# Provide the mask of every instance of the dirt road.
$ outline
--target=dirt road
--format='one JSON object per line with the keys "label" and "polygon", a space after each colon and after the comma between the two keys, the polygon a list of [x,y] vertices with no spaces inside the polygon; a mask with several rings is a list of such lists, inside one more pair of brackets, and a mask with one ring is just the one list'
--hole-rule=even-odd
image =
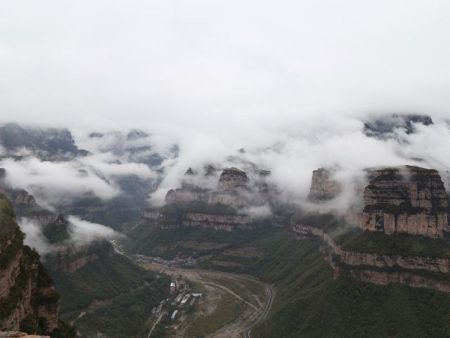
{"label": "dirt road", "polygon": [[212,290],[212,292],[224,292],[233,297],[238,303],[242,304],[242,309],[237,319],[225,325],[207,336],[207,338],[212,338],[251,337],[251,330],[257,323],[266,317],[270,310],[274,296],[274,291],[273,287],[258,280],[250,276],[200,269],[190,269],[153,263],[147,263],[142,265],[148,269],[176,277],[181,275],[185,279],[204,286],[206,290]]}

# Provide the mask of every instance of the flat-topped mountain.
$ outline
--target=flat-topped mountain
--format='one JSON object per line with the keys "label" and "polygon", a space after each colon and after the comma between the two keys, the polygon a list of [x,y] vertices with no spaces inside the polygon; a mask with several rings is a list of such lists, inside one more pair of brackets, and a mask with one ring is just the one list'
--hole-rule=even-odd
{"label": "flat-topped mountain", "polygon": [[[221,171],[210,165],[205,167],[203,173],[199,173],[190,168],[186,172],[181,188],[169,190],[166,196],[166,204],[199,201],[209,204],[221,204],[230,206],[237,209],[254,205],[261,205],[268,202],[269,187],[265,180],[270,173],[266,171],[257,170],[250,175],[246,171],[233,167],[224,169]],[[202,185],[202,180],[212,182],[216,185],[213,188]],[[218,171],[220,171],[220,176],[217,178]]]}
{"label": "flat-topped mountain", "polygon": [[448,229],[448,218],[447,213],[448,199],[444,185],[437,170],[408,166],[404,167],[372,169],[368,171],[370,180],[364,191],[364,207],[360,223],[361,229],[372,231],[380,231],[387,234],[400,233],[416,234],[431,237],[442,237]]}
{"label": "flat-topped mountain", "polygon": [[[293,231],[302,236],[320,237],[325,248],[324,252],[336,275],[349,275],[359,280],[383,285],[397,283],[419,288],[429,288],[450,293],[450,256],[448,255],[450,243],[446,237],[448,230],[448,196],[438,170],[410,166],[367,168],[367,183],[365,187],[356,187],[355,193],[363,199],[363,207],[356,214],[358,226],[339,223],[337,215],[329,215],[334,220],[331,226],[321,222],[310,222],[315,217],[307,217],[293,224]],[[314,172],[311,191],[316,192],[318,202],[337,197],[340,193],[332,188],[340,185],[327,170],[321,169]]]}
{"label": "flat-topped mountain", "polygon": [[332,199],[336,197],[341,193],[342,189],[340,183],[333,178],[333,174],[332,170],[324,168],[319,168],[314,170],[312,174],[312,179],[308,199],[315,202],[322,201],[327,201]]}
{"label": "flat-topped mountain", "polygon": [[224,191],[233,191],[237,189],[246,189],[249,179],[245,171],[232,167],[234,168],[227,168],[223,170],[220,176],[219,180],[218,189]]}

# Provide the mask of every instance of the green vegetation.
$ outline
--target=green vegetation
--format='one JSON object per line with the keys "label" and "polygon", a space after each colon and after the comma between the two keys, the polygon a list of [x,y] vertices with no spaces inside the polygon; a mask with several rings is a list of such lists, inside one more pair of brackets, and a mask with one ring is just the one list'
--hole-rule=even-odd
{"label": "green vegetation", "polygon": [[0,319],[3,319],[9,316],[19,305],[22,301],[26,290],[27,284],[30,278],[30,263],[27,256],[23,256],[22,260],[20,263],[20,268],[19,273],[16,278],[13,286],[9,290],[8,295],[0,300]]}
{"label": "green vegetation", "polygon": [[210,204],[205,202],[199,201],[193,201],[189,202],[169,204],[162,207],[161,210],[162,214],[166,216],[177,216],[183,213],[190,212],[210,213],[215,214],[234,215],[237,213],[235,209],[230,206],[222,204]]}
{"label": "green vegetation", "polygon": [[152,282],[155,278],[155,274],[149,271],[144,270],[132,262],[128,258],[118,255],[111,256],[101,256],[96,260],[87,264],[75,272],[71,274],[58,271],[51,271],[58,292],[62,295],[61,310],[64,318],[72,318],[82,310],[86,309],[93,301],[104,301],[125,293],[142,286],[146,282]]}
{"label": "green vegetation", "polygon": [[220,300],[217,305],[217,307],[213,313],[207,316],[200,316],[194,320],[188,331],[188,336],[197,338],[198,337],[204,337],[216,331],[220,328],[234,321],[237,317],[239,313],[239,306],[236,302],[235,298],[230,295],[226,294]]}
{"label": "green vegetation", "polygon": [[133,337],[142,337],[148,330],[145,324],[150,317],[152,308],[158,305],[162,298],[167,297],[168,280],[164,278],[159,279],[155,279],[149,283],[139,288],[127,293],[119,295],[111,301],[89,312],[81,319],[77,323],[77,328],[85,336],[95,336],[98,331],[110,337],[114,338]]}
{"label": "green vegetation", "polygon": [[302,224],[312,226],[321,229],[326,232],[332,232],[336,230],[348,227],[348,223],[342,218],[338,218],[334,215],[330,214],[325,214],[307,213],[299,211],[293,217],[293,222],[297,224]]}
{"label": "green vegetation", "polygon": [[55,243],[60,243],[70,238],[69,229],[68,231],[69,225],[70,224],[66,221],[60,221],[56,220],[52,222],[45,225],[42,230],[43,234],[49,242],[50,243],[54,244]]}
{"label": "green vegetation", "polygon": [[76,336],[76,331],[74,327],[62,321],[59,321],[58,324],[58,328],[57,328],[52,332],[51,337],[52,338],[75,338]]}
{"label": "green vegetation", "polygon": [[[344,276],[334,279],[332,270],[319,251],[317,242],[311,239],[297,240],[290,231],[271,227],[262,227],[252,231],[241,230],[230,233],[203,229],[191,229],[163,230],[146,226],[136,229],[136,234],[147,232],[147,246],[141,242],[141,249],[150,254],[162,252],[169,258],[178,254],[197,257],[202,267],[207,268],[253,275],[276,287],[276,296],[269,317],[252,330],[252,336],[259,338],[336,337],[450,337],[450,295],[426,289],[415,289],[400,285],[380,286],[360,282]],[[436,255],[441,255],[448,246],[446,240],[435,240],[417,236],[392,237],[374,233],[368,234],[376,236],[376,240],[366,241],[368,236],[359,230],[339,237],[339,241],[348,248],[364,248],[372,250],[382,250],[386,253],[410,252],[424,254],[423,247],[436,249]],[[177,249],[182,241],[193,241],[222,244],[214,251],[200,251],[193,248],[190,252]],[[316,225],[323,221],[323,226],[329,229],[336,229],[339,221],[329,216],[312,216],[308,223],[303,215],[304,224]]]}
{"label": "green vegetation", "polygon": [[[23,245],[24,234],[21,231],[15,220],[15,214],[11,204],[4,195],[0,194],[0,246],[1,250],[0,261],[0,270],[4,269],[15,259],[20,259],[18,273],[15,278],[14,283],[9,290],[7,296],[0,299],[0,319],[8,318],[24,301],[29,291],[32,297],[30,300],[31,306],[37,311],[21,320],[20,324],[20,330],[30,333],[34,333],[45,335],[49,334],[47,319],[38,316],[37,308],[41,306],[56,306],[59,296],[56,292],[38,293],[42,289],[47,288],[53,285],[52,280],[40,262],[40,258],[36,251],[27,246]],[[75,337],[74,328],[61,321],[58,328],[52,332],[52,338],[70,338]],[[17,253],[23,252],[20,256]]]}
{"label": "green vegetation", "polygon": [[[6,246],[8,241],[12,238],[18,235],[19,230],[17,225],[15,221],[15,214],[11,204],[6,197],[2,194],[0,194],[0,247],[2,247],[2,251],[4,250],[4,246]],[[23,240],[23,234],[22,237]]]}
{"label": "green vegetation", "polygon": [[407,234],[398,234],[386,235],[381,232],[375,232],[356,230],[341,235],[337,238],[337,242],[342,245],[343,249],[350,251],[355,251],[367,253],[374,253],[382,255],[396,255],[409,256],[450,258],[450,239],[446,238],[442,239],[434,239],[422,236],[418,236]]}
{"label": "green vegetation", "polygon": [[[161,229],[160,227],[147,224],[142,224],[136,228],[128,235],[130,239],[127,244],[127,249],[132,252],[153,256],[158,256],[169,259],[179,256],[185,256],[200,257],[220,253],[227,249],[246,247],[246,244],[273,231],[273,227],[268,226],[264,224],[258,225],[253,230],[225,231],[216,231],[208,229],[198,228],[183,227],[175,229]],[[190,245],[197,242],[196,246]]]}
{"label": "green vegetation", "polygon": [[405,286],[389,286],[385,287],[364,283],[348,278],[339,278],[335,280],[330,280],[314,288],[306,285],[303,289],[293,293],[291,300],[282,307],[279,311],[275,311],[269,319],[254,331],[256,337],[406,337],[450,337],[450,296],[441,293],[424,289],[411,289]]}
{"label": "green vegetation", "polygon": [[154,273],[143,269],[125,257],[115,254],[111,256],[106,254],[100,256],[97,260],[90,262],[75,272],[70,274],[59,271],[52,272],[58,292],[63,296],[61,300],[61,317],[68,320],[74,320],[81,312],[86,311],[86,315],[76,322],[77,329],[85,336],[95,335],[99,331],[110,337],[136,337],[146,330],[145,324],[151,313],[151,309],[168,296],[169,288],[169,279],[158,276]]}

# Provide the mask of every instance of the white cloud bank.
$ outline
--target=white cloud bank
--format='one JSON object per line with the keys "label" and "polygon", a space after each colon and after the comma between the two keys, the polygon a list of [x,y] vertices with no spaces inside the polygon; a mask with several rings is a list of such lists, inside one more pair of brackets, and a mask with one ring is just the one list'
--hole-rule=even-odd
{"label": "white cloud bank", "polygon": [[40,255],[44,256],[58,250],[61,245],[70,245],[81,246],[86,245],[96,240],[108,240],[124,236],[119,233],[106,226],[96,223],[89,222],[81,219],[75,216],[68,216],[69,225],[68,230],[70,238],[62,243],[54,244],[49,243],[45,236],[43,235],[42,228],[35,220],[29,218],[23,217],[19,219],[19,224],[21,229],[25,234],[25,238],[24,243],[29,246],[35,249]]}
{"label": "white cloud bank", "polygon": [[[344,177],[351,177],[361,167],[413,163],[412,156],[424,159],[423,165],[446,171],[450,166],[445,155],[449,140],[448,129],[442,119],[450,118],[450,37],[449,2],[445,0],[316,1],[270,0],[186,1],[83,0],[79,1],[52,0],[38,1],[16,0],[4,4],[0,17],[0,69],[0,122],[15,121],[23,123],[69,127],[81,138],[90,131],[121,130],[133,127],[151,131],[157,144],[176,142],[180,147],[180,158],[166,160],[166,176],[154,198],[160,201],[168,189],[176,186],[185,170],[194,164],[220,162],[244,146],[247,158],[272,171],[272,178],[283,190],[288,198],[303,198],[308,190],[311,171],[319,166],[338,165]],[[414,135],[398,135],[410,143],[374,140],[363,136],[361,119],[369,113],[414,112],[430,114],[438,124]],[[103,160],[100,165],[105,179],[76,172],[77,168],[56,168],[62,173],[76,173],[67,183],[69,189],[55,198],[62,198],[73,191],[81,192],[91,189],[105,199],[117,193],[116,187],[105,182],[116,172],[133,171],[147,176],[142,167],[118,166]],[[22,171],[27,178],[15,180],[31,187],[42,182],[42,164],[29,163]],[[64,185],[63,174],[46,177],[53,190]]]}

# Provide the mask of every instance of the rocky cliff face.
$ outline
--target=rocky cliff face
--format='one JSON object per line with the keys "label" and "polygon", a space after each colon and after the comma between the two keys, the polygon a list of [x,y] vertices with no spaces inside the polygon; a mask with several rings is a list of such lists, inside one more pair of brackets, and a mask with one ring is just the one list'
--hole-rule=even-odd
{"label": "rocky cliff face", "polygon": [[55,291],[52,281],[39,260],[39,255],[28,247],[23,245],[23,235],[15,221],[15,216],[10,203],[4,196],[0,194],[0,331],[19,330],[31,333],[49,333],[57,328],[59,311],[59,297]]}
{"label": "rocky cliff face", "polygon": [[242,229],[251,227],[252,221],[250,217],[244,215],[230,214],[217,212],[179,212],[174,218],[174,215],[166,214],[160,211],[145,211],[142,215],[143,219],[151,224],[164,229],[173,229],[183,227],[195,227],[212,229],[217,230],[231,231],[238,228]]}
{"label": "rocky cliff face", "polygon": [[446,190],[437,170],[405,166],[405,167],[368,170],[370,182],[364,190],[364,208],[360,223],[361,228],[371,231],[380,231],[388,234],[397,233],[406,233],[431,237],[443,237],[444,232],[448,230],[447,209],[448,204]]}
{"label": "rocky cliff face", "polygon": [[219,215],[215,214],[193,213],[187,213],[182,221],[182,225],[188,227],[194,227],[211,228],[215,230],[220,230],[231,231],[237,228],[246,228],[250,226],[251,220],[248,216],[240,215]]}
{"label": "rocky cliff face", "polygon": [[100,257],[110,257],[115,254],[112,244],[107,241],[98,240],[83,246],[67,245],[59,248],[57,251],[46,257],[46,265],[50,271],[54,271],[59,270],[68,273],[73,273],[75,272],[87,264],[96,260]]}
{"label": "rocky cliff face", "polygon": [[193,201],[198,201],[207,202],[209,197],[209,190],[200,188],[196,186],[190,185],[184,185],[182,188],[169,190],[165,198],[166,203],[170,204],[175,203],[183,203]]}
{"label": "rocky cliff face", "polygon": [[245,189],[247,186],[249,180],[247,174],[243,171],[239,169],[235,168],[228,168],[224,169],[220,176],[219,181],[218,189],[221,191],[234,191],[238,189]]}
{"label": "rocky cliff face", "polygon": [[271,173],[266,171],[255,170],[252,182],[245,171],[235,168],[227,168],[222,171],[218,180],[216,175],[217,169],[210,165],[205,167],[203,171],[203,180],[207,180],[217,187],[211,188],[207,188],[201,187],[197,184],[202,181],[198,175],[200,174],[189,167],[186,173],[181,188],[168,190],[165,200],[167,204],[184,203],[195,201],[203,202],[209,204],[223,204],[237,209],[253,205],[262,205],[268,201],[270,190],[264,179]]}
{"label": "rocky cliff face", "polygon": [[330,200],[338,196],[341,192],[342,188],[338,181],[333,178],[333,174],[331,170],[323,168],[318,169],[313,171],[309,196],[308,194],[308,199],[315,202],[326,201]]}
{"label": "rocky cliff face", "polygon": [[395,255],[386,255],[352,251],[345,250],[339,245],[334,240],[331,236],[322,230],[308,225],[296,224],[291,228],[298,236],[311,236],[318,237],[326,247],[322,250],[326,255],[326,259],[331,265],[336,276],[343,274],[348,274],[354,278],[362,281],[382,285],[386,285],[394,283],[407,285],[411,287],[420,288],[428,288],[437,290],[443,292],[450,293],[450,281],[449,277],[450,269],[450,259],[446,258],[432,257],[418,257]]}

